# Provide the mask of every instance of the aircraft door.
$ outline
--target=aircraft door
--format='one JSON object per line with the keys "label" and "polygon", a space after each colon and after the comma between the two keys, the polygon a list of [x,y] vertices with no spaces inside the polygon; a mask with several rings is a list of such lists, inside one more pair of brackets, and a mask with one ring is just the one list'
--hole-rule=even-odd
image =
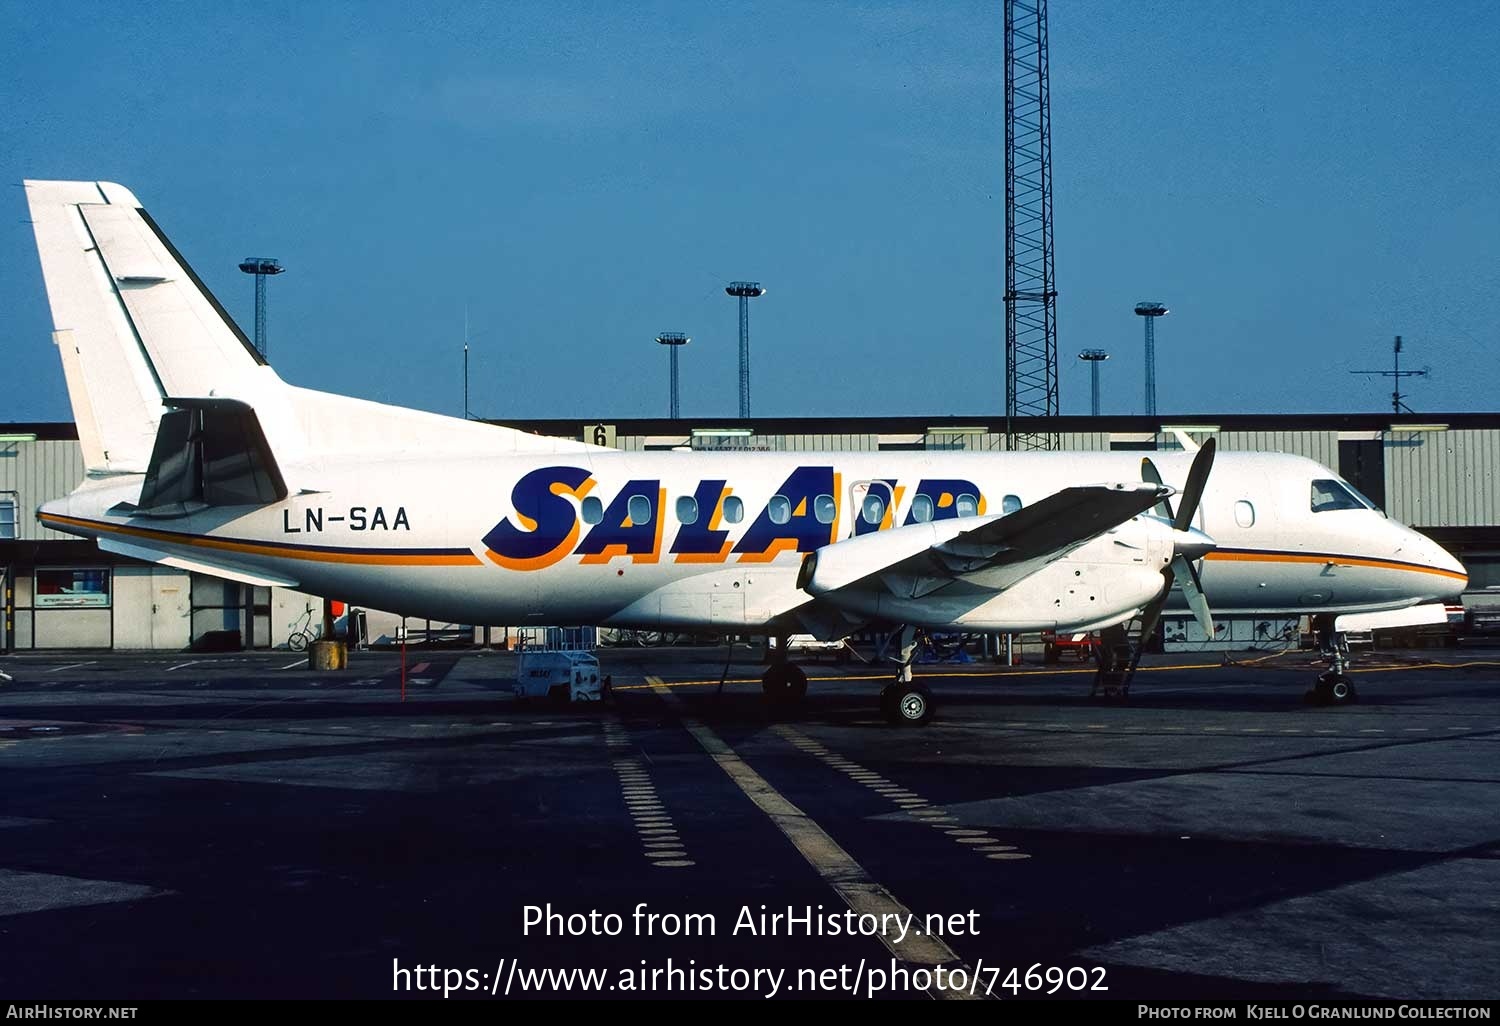
{"label": "aircraft door", "polygon": [[742,626],[745,622],[746,601],[743,582],[737,578],[730,581],[716,582],[709,595],[709,612],[711,624],[715,626],[732,627]]}

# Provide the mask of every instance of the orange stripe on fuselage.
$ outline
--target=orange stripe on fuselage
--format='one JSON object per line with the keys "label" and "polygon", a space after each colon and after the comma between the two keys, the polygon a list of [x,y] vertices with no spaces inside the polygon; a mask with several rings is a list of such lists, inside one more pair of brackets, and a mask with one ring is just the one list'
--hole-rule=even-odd
{"label": "orange stripe on fuselage", "polygon": [[1432,574],[1455,580],[1468,581],[1467,575],[1429,566],[1355,557],[1320,554],[1303,554],[1260,552],[1213,551],[1206,554],[1204,559],[1220,561],[1267,562],[1346,565]]}
{"label": "orange stripe on fuselage", "polygon": [[433,554],[403,552],[399,550],[372,553],[347,551],[335,549],[313,550],[290,548],[267,543],[256,543],[203,536],[190,536],[49,514],[38,514],[43,523],[66,524],[98,532],[141,538],[166,544],[318,562],[377,565],[400,565],[457,566],[480,565],[480,560],[471,553]]}

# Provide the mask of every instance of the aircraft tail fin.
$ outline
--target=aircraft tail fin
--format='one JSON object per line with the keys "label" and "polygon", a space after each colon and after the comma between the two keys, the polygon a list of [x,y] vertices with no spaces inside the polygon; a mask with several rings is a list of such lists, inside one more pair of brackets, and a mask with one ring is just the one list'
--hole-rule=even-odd
{"label": "aircraft tail fin", "polygon": [[167,406],[199,405],[199,419],[233,420],[228,412],[203,410],[201,401],[235,399],[252,408],[257,427],[286,468],[300,461],[316,461],[343,453],[537,453],[597,451],[597,446],[570,439],[535,436],[515,429],[288,386],[278,377],[127,188],[108,182],[26,181],[25,185],[53,321],[87,470],[92,477],[117,474],[147,474]]}
{"label": "aircraft tail fin", "polygon": [[114,183],[27,181],[25,186],[58,343],[87,470],[93,474],[146,472],[166,397],[222,394],[241,390],[245,378],[270,368],[128,190]]}

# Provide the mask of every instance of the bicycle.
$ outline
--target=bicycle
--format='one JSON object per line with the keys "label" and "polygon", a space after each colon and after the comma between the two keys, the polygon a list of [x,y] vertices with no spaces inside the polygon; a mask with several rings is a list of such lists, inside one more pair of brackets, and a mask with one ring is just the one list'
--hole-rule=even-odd
{"label": "bicycle", "polygon": [[289,649],[294,652],[301,652],[307,649],[308,645],[321,635],[321,624],[315,629],[312,624],[313,609],[310,605],[305,611],[301,621],[288,635],[287,644]]}

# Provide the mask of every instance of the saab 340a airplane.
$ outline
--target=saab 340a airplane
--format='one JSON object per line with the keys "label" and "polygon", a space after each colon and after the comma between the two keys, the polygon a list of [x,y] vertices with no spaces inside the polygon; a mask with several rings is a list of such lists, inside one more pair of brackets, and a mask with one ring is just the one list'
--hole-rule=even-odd
{"label": "saab 340a airplane", "polygon": [[[1400,624],[1463,589],[1465,568],[1430,539],[1388,518],[1329,469],[1301,456],[1200,450],[1161,454],[880,452],[794,453],[627,452],[289,386],[268,366],[128,189],[112,183],[28,181],[25,186],[87,477],[72,494],[37,511],[46,526],[96,541],[104,551],[256,585],[291,587],[405,615],[476,624],[572,624],[838,638],[863,629],[900,630],[900,667],[880,698],[892,722],[923,723],[932,713],[931,695],[910,674],[917,628],[994,632],[1105,631],[1099,675],[1116,682],[1134,671],[1139,648],[1125,643],[1127,622],[1148,638],[1165,606],[1186,607],[1212,636],[1212,613],[1314,616],[1332,662],[1313,692],[1326,702],[1352,700],[1337,615],[1387,613]],[[807,682],[779,644],[762,682],[770,697],[800,697]]]}

